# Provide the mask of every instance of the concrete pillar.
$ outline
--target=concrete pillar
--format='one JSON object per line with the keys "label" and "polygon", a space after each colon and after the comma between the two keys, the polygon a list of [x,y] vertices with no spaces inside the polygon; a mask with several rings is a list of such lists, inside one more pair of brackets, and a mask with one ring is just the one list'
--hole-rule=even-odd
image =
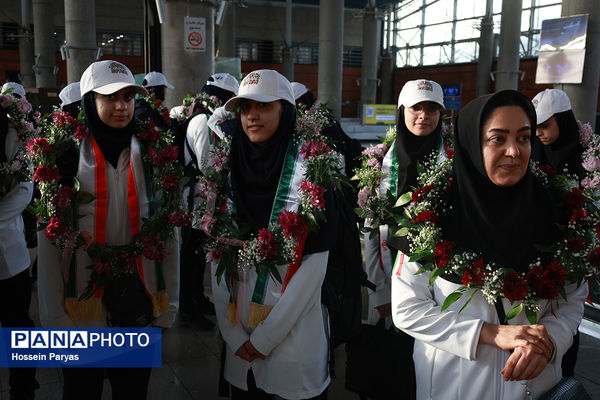
{"label": "concrete pillar", "polygon": [[52,88],[56,87],[56,79],[54,72],[56,61],[56,48],[54,38],[54,22],[53,18],[54,14],[54,0],[33,0],[34,45],[35,56],[36,58],[35,66],[37,70],[35,73],[36,79],[36,86],[44,88]]}
{"label": "concrete pillar", "polygon": [[360,92],[360,106],[359,110],[362,110],[362,104],[372,104],[376,102],[377,86],[378,81],[377,74],[378,67],[380,42],[379,38],[380,28],[380,24],[377,18],[377,8],[364,8],[363,13],[362,58],[361,69]]}
{"label": "concrete pillar", "polygon": [[391,52],[381,57],[381,74],[380,97],[380,102],[383,104],[396,104],[394,79],[395,67],[395,58],[396,60],[395,52]]}
{"label": "concrete pillar", "polygon": [[320,0],[319,27],[319,55],[318,78],[318,97],[320,101],[324,103],[328,102],[329,108],[333,111],[334,117],[339,119],[341,114],[342,81],[343,59],[343,48],[344,4],[344,0]]}
{"label": "concrete pillar", "polygon": [[569,84],[555,85],[555,87],[566,92],[570,99],[573,111],[576,117],[584,123],[589,122],[593,129],[596,129],[598,89],[600,74],[600,0],[589,0],[585,1],[571,0],[563,0],[561,16],[567,16],[581,14],[589,14],[588,21],[586,44],[586,50],[583,73],[582,84]]}
{"label": "concrete pillar", "polygon": [[[197,94],[214,70],[214,3],[210,1],[190,0],[167,0],[165,5],[167,20],[161,26],[162,58],[162,72],[175,88],[167,90],[165,100],[168,107],[179,105],[186,94]],[[205,35],[202,39],[205,43],[205,52],[184,50],[188,38],[185,35],[184,19],[186,16],[205,19]]]}
{"label": "concrete pillar", "polygon": [[218,37],[218,57],[236,57],[236,22],[237,6],[233,4],[230,4],[227,9],[224,22],[221,26],[217,27]]}
{"label": "concrete pillar", "polygon": [[498,69],[496,75],[496,91],[508,89],[518,89],[519,69],[519,56],[520,34],[522,0],[502,0],[502,12],[500,36],[500,43],[498,65]]}
{"label": "concrete pillar", "polygon": [[291,83],[294,79],[294,51],[292,47],[292,0],[286,0],[285,25],[286,23],[285,40],[285,47],[282,52],[282,73]]}
{"label": "concrete pillar", "polygon": [[21,84],[26,87],[33,87],[36,85],[35,76],[33,71],[34,57],[34,39],[32,29],[32,0],[21,0],[21,28],[19,34],[19,46],[20,68],[20,76]]}
{"label": "concrete pillar", "polygon": [[476,95],[478,96],[490,93],[490,72],[491,72],[494,55],[494,44],[493,21],[492,15],[493,11],[493,0],[487,0],[486,7],[486,14],[481,21],[481,31],[479,45],[479,57],[477,71],[477,76]]}
{"label": "concrete pillar", "polygon": [[77,0],[64,0],[65,28],[65,40],[68,47],[70,56],[66,61],[67,67],[67,77],[68,83],[78,82],[82,74],[89,65],[95,61],[97,52],[96,29],[95,4],[95,0],[88,0],[84,2]]}

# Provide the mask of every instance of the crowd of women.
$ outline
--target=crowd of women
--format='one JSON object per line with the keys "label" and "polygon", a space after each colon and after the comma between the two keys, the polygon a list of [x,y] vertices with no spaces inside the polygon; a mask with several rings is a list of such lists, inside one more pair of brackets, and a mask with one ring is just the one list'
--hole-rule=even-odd
{"label": "crowd of women", "polygon": [[[462,109],[456,122],[443,120],[444,96],[438,83],[424,79],[406,82],[399,95],[396,125],[382,144],[364,150],[359,160],[331,115],[302,84],[293,83],[274,70],[251,71],[239,84],[230,74],[214,74],[200,93],[169,112],[161,103],[169,84],[161,73],[150,73],[141,87],[124,64],[106,59],[89,65],[77,86],[65,88],[62,109],[34,122],[41,127],[27,133],[8,108],[21,104],[14,89],[2,94],[2,196],[0,206],[2,321],[3,326],[33,326],[27,314],[30,292],[27,269],[30,263],[23,234],[21,213],[32,197],[33,183],[6,169],[16,161],[30,164],[38,190],[38,293],[41,324],[46,327],[172,326],[179,306],[191,315],[202,300],[204,256],[210,266],[215,316],[224,344],[223,377],[231,386],[231,399],[326,399],[330,380],[330,319],[321,288],[341,246],[340,233],[349,229],[343,211],[357,200],[365,232],[365,270],[376,288],[369,293],[369,319],[373,324],[381,317],[405,344],[414,347],[406,363],[414,368],[416,383],[410,397],[422,399],[539,399],[567,376],[572,376],[577,348],[573,345],[588,290],[585,280],[597,272],[600,258],[599,218],[591,202],[596,193],[592,174],[599,166],[586,164],[586,143],[596,140],[575,119],[566,93],[549,88],[530,100],[517,91],[508,90],[476,98]],[[63,399],[100,399],[105,374],[110,380],[114,399],[146,399],[151,368],[106,369],[64,368]],[[12,398],[34,398],[35,370],[10,370]],[[339,184],[351,178],[358,183],[357,193]]]}

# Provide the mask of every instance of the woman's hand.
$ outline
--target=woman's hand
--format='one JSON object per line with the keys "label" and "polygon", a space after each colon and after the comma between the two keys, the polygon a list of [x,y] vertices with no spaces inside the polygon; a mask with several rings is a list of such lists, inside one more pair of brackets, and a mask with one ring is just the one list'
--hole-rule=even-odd
{"label": "woman's hand", "polygon": [[510,381],[529,380],[538,376],[547,365],[548,359],[543,355],[524,347],[517,347],[510,356],[507,361],[504,368],[501,372],[504,376],[504,381]]}
{"label": "woman's hand", "polygon": [[259,352],[252,344],[249,340],[243,344],[235,353],[235,355],[245,360],[245,361],[252,362],[254,359],[259,358],[263,360],[267,357]]}
{"label": "woman's hand", "polygon": [[547,359],[551,357],[553,346],[545,327],[542,325],[496,325],[483,322],[484,324],[480,333],[479,343],[491,345],[503,350],[512,350],[521,347],[529,351],[534,352],[543,356]]}

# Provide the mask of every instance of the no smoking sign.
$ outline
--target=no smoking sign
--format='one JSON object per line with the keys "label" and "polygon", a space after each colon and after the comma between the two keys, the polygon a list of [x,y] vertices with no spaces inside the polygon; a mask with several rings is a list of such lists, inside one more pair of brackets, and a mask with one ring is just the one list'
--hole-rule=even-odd
{"label": "no smoking sign", "polygon": [[206,19],[198,17],[184,17],[184,38],[185,40],[184,45],[185,51],[200,52],[206,52],[206,41],[204,40],[206,33]]}

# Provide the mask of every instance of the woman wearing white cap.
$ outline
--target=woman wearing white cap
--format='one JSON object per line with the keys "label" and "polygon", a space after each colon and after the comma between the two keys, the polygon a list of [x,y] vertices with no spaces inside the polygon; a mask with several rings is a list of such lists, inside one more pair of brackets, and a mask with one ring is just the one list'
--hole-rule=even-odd
{"label": "woman wearing white cap", "polygon": [[[307,140],[306,132],[295,130],[296,112],[292,88],[286,78],[274,70],[257,70],[247,75],[241,83],[239,93],[224,105],[227,110],[240,109],[240,118],[227,125],[223,149],[218,147],[214,167],[199,184],[208,204],[201,219],[204,230],[213,237],[208,254],[211,261],[213,292],[219,328],[226,344],[224,377],[233,385],[232,399],[323,399],[330,380],[328,370],[328,334],[327,311],[321,303],[321,286],[324,280],[335,221],[329,212],[336,207],[329,200],[334,189],[328,188],[331,161],[340,157],[322,143]],[[317,153],[326,160],[324,173],[314,174],[314,157]],[[308,232],[308,226],[314,227],[318,220],[318,232]],[[327,214],[327,224],[320,216]]]}
{"label": "woman wearing white cap", "polygon": [[80,82],[75,82],[66,86],[60,91],[59,96],[61,103],[60,107],[62,111],[66,112],[74,118],[78,118],[79,113],[81,109],[81,103]]}
{"label": "woman wearing white cap", "polygon": [[[46,229],[38,232],[40,319],[44,327],[158,326],[168,328],[173,324],[178,302],[178,245],[171,217],[177,211],[171,198],[180,201],[175,164],[177,150],[167,146],[161,152],[157,146],[163,142],[163,134],[133,119],[135,93],[146,94],[145,89],[137,85],[130,70],[119,62],[107,60],[91,64],[83,73],[80,83],[83,110],[87,131],[76,130],[75,137],[66,138],[68,143],[80,142],[78,148],[74,145],[57,160],[56,171],[40,165],[36,173],[42,192],[42,201],[52,201],[55,205],[42,213],[41,219],[47,222]],[[101,369],[67,368],[63,370],[64,380],[63,399],[100,399],[105,371]],[[151,368],[129,368],[125,369],[107,369],[114,398],[145,399]],[[73,122],[57,114],[51,133]],[[89,197],[86,202],[77,201],[80,196]],[[69,219],[69,214],[78,216],[76,221]],[[62,214],[62,210],[76,209]]]}
{"label": "woman wearing white cap", "polygon": [[535,96],[532,101],[536,109],[537,119],[536,137],[532,141],[532,159],[543,165],[549,164],[555,171],[562,173],[565,168],[576,175],[581,179],[585,173],[582,164],[582,158],[583,148],[580,143],[578,123],[571,108],[571,103],[566,93],[558,89],[546,89]]}

